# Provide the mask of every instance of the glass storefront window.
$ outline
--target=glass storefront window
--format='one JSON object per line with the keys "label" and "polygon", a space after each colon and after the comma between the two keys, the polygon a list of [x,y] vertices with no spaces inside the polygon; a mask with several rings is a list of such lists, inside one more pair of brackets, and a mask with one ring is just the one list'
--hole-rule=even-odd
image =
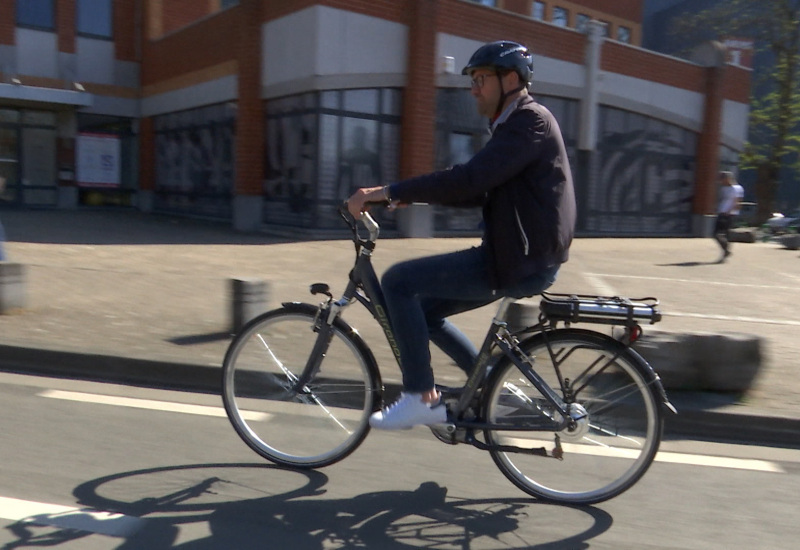
{"label": "glass storefront window", "polygon": [[16,198],[18,170],[18,130],[15,128],[6,128],[0,127],[0,177],[3,183],[0,190],[0,203],[8,203],[15,202]]}
{"label": "glass storefront window", "polygon": [[51,206],[57,203],[57,169],[56,132],[57,116],[54,112],[4,109],[0,113],[0,177],[5,178],[5,188],[0,199],[4,202],[12,202],[40,206]]}
{"label": "glass storefront window", "polygon": [[359,89],[357,90],[345,90],[343,93],[343,107],[345,111],[373,114],[379,114],[379,90],[365,89]]}
{"label": "glass storefront window", "polygon": [[586,230],[594,233],[653,235],[685,235],[691,233],[691,206],[694,189],[694,175],[696,136],[693,132],[667,122],[624,110],[603,106],[600,110],[600,137],[596,158],[597,164],[594,177],[583,199],[582,209],[586,220]]}
{"label": "glass storefront window", "polygon": [[235,112],[228,103],[157,116],[154,124],[156,132],[155,155],[156,179],[154,207],[157,211],[186,214],[221,219],[230,219],[234,182]]}
{"label": "glass storefront window", "polygon": [[[266,174],[264,186],[264,223],[306,227],[341,228],[336,208],[358,187],[382,185],[397,178],[399,159],[399,129],[401,92],[394,89],[351,89],[323,91],[319,93],[273,99],[267,102],[266,137]],[[394,228],[394,213],[376,213],[384,228]]]}
{"label": "glass storefront window", "polygon": [[0,109],[0,123],[18,123],[20,119],[20,113],[18,110],[8,109]]}
{"label": "glass storefront window", "polygon": [[23,125],[55,127],[57,123],[57,117],[54,112],[40,111],[22,111],[21,117],[21,121]]}

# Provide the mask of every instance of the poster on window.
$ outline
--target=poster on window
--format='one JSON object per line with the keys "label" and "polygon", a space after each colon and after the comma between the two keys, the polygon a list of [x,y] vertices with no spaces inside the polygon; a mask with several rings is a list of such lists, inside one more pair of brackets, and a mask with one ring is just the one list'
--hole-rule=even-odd
{"label": "poster on window", "polygon": [[121,146],[119,138],[107,135],[82,133],[77,136],[76,143],[76,161],[77,181],[79,186],[120,186],[120,176]]}

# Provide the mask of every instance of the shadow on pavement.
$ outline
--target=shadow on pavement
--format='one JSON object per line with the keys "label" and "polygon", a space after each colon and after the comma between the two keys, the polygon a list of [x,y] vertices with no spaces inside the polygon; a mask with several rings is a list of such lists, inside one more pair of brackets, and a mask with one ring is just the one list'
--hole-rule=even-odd
{"label": "shadow on pavement", "polygon": [[[279,548],[311,549],[316,548],[475,548],[482,547],[570,549],[588,548],[590,540],[607,531],[614,522],[611,516],[598,508],[557,506],[559,538],[551,541],[544,531],[531,535],[530,522],[549,523],[544,510],[555,507],[530,499],[471,499],[447,498],[447,489],[434,482],[424,482],[416,490],[363,493],[352,498],[324,499],[328,477],[318,471],[301,471],[259,464],[198,464],[149,469],[115,474],[82,483],[73,492],[87,517],[92,509],[114,512],[103,534],[121,538],[118,550],[146,548],[150,550],[177,548],[185,550]],[[53,546],[92,535],[91,529],[61,528],[55,518],[43,516],[24,519],[7,528],[19,539],[4,546],[4,550],[34,546]],[[200,532],[201,538],[178,543],[181,528],[204,521],[210,533],[202,527],[182,534],[185,541]],[[122,526],[126,517],[135,525]],[[109,532],[116,525],[122,528],[118,533]],[[518,529],[523,522],[529,528],[523,532]]]}
{"label": "shadow on pavement", "polygon": [[97,245],[200,244],[272,244],[291,240],[261,234],[239,233],[230,228],[230,223],[188,218],[180,218],[141,213],[133,210],[73,211],[55,210],[2,210],[0,214],[8,242]]}

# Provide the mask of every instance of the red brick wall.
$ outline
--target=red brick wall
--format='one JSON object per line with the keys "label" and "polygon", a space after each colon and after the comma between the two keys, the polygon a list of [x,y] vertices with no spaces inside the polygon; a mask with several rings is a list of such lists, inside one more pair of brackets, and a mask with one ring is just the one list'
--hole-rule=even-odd
{"label": "red brick wall", "polygon": [[704,108],[703,125],[698,140],[696,154],[695,187],[693,199],[693,214],[705,215],[716,213],[716,175],[719,169],[719,145],[721,134],[723,87],[726,67],[709,67],[702,70],[705,74],[704,90],[706,97]]}
{"label": "red brick wall", "polygon": [[58,36],[58,48],[60,52],[69,53],[75,53],[76,15],[76,11],[75,0],[57,0],[56,5],[56,28]]}
{"label": "red brick wall", "polygon": [[482,6],[457,0],[439,0],[440,8],[438,31],[484,42],[502,39],[507,39],[520,42],[531,48],[534,54],[582,64],[585,46],[585,36],[575,32],[534,21],[527,17],[498,10],[488,9]]}
{"label": "red brick wall", "polygon": [[601,70],[644,79],[701,93],[704,91],[704,75],[703,68],[677,59],[659,55],[645,50],[627,46],[611,41],[604,41],[601,57]]}
{"label": "red brick wall", "polygon": [[643,0],[568,0],[574,4],[578,4],[594,10],[604,12],[617,17],[641,23],[642,22]]}
{"label": "red brick wall", "polygon": [[411,2],[408,13],[409,39],[407,87],[404,91],[400,169],[400,178],[406,178],[431,171],[434,167],[435,106],[436,46],[436,36],[438,3],[434,1]]}
{"label": "red brick wall", "polygon": [[260,97],[261,89],[261,27],[263,19],[261,0],[241,0],[238,11],[240,19],[235,41],[239,70],[239,93],[236,136],[236,195],[262,195],[262,183],[264,171],[264,123],[263,102]]}
{"label": "red brick wall", "polygon": [[208,2],[204,0],[166,0],[162,2],[162,30],[164,34],[169,33],[187,25],[210,14],[211,10]]}
{"label": "red brick wall", "polygon": [[[417,8],[416,4],[421,0],[323,0],[318,2],[310,2],[313,4],[318,4],[340,9],[351,11],[392,21],[407,23],[411,11]],[[437,4],[440,0],[424,0],[423,2]]]}
{"label": "red brick wall", "polygon": [[11,45],[15,44],[15,31],[16,21],[15,2],[7,1],[0,1],[0,44]]}
{"label": "red brick wall", "polygon": [[137,21],[141,21],[141,14],[137,13],[137,0],[115,0],[113,3],[113,18],[112,22],[113,26],[116,58],[123,61],[140,61],[139,49],[136,42],[141,39],[136,35],[137,27]]}
{"label": "red brick wall", "polygon": [[239,13],[241,5],[220,13],[216,16],[203,21],[176,33],[154,41],[146,41],[144,48],[144,62],[142,66],[142,85],[147,86],[179,75],[206,68],[236,59],[239,34]]}
{"label": "red brick wall", "polygon": [[751,95],[751,85],[752,71],[746,68],[731,65],[727,65],[724,75],[723,82],[724,98],[743,103],[749,103]]}

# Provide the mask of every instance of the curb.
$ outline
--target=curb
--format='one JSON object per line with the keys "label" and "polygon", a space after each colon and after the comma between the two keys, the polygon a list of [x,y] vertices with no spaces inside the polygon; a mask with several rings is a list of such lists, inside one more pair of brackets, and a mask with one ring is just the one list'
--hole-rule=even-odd
{"label": "curb", "polygon": [[181,390],[221,394],[221,368],[190,364],[132,358],[86,353],[46,350],[0,345],[0,371],[100,382],[113,383],[155,388]]}
{"label": "curb", "polygon": [[[155,388],[221,394],[221,368],[200,365],[95,354],[49,350],[0,345],[0,371]],[[767,445],[796,447],[800,439],[800,419],[779,416],[761,411],[757,414],[743,406],[735,406],[742,411],[714,410],[693,405],[702,394],[695,392],[685,394],[673,391],[668,393],[678,412],[677,416],[665,411],[664,438],[685,437]],[[388,397],[399,392],[399,388],[387,385],[384,392]]]}

